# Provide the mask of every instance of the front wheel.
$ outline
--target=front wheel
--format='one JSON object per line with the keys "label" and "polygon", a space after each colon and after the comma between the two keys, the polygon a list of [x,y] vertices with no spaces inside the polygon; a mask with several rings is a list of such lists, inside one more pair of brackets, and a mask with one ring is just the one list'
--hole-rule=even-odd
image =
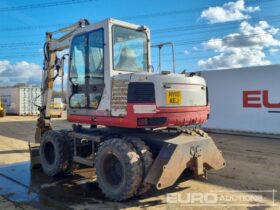
{"label": "front wheel", "polygon": [[44,133],[42,137],[42,141],[40,147],[40,157],[42,168],[45,174],[49,176],[55,176],[60,174],[67,173],[69,170],[69,145],[65,139],[64,134],[63,136],[64,133],[52,130],[49,130]]}
{"label": "front wheel", "polygon": [[114,139],[107,140],[100,145],[97,152],[95,162],[96,171],[97,177],[97,181],[101,190],[106,196],[112,200],[119,201],[127,199],[135,195],[141,183],[142,179],[143,169],[141,159],[134,148],[132,144],[123,139],[116,138]]}

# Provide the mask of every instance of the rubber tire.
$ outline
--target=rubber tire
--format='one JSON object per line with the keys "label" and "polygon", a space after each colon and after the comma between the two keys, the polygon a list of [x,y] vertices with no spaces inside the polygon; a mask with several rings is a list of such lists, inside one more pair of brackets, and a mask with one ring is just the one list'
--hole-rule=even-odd
{"label": "rubber tire", "polygon": [[64,170],[63,173],[67,174],[72,172],[76,167],[76,163],[75,165],[73,160],[74,152],[74,140],[67,135],[71,132],[72,132],[72,130],[66,129],[62,130],[59,130],[59,131],[62,135],[65,141],[65,143],[66,155],[65,153],[66,163],[67,165]]}
{"label": "rubber tire", "polygon": [[138,190],[138,195],[141,195],[148,192],[151,189],[152,185],[148,183],[144,183],[144,179],[145,179],[153,163],[153,156],[149,149],[149,148],[145,143],[144,141],[137,137],[126,137],[125,139],[131,143],[133,145],[141,159],[143,168],[143,172],[141,184]]}
{"label": "rubber tire", "polygon": [[[58,131],[50,130],[48,130],[43,134],[41,143],[40,148],[40,155],[41,165],[43,170],[45,174],[51,177],[63,174],[67,171],[68,167],[68,153],[70,152],[67,152],[68,146],[63,135],[63,134]],[[54,150],[54,159],[53,163],[49,163],[47,160],[45,152],[45,148],[47,144],[51,144],[53,146]]]}
{"label": "rubber tire", "polygon": [[[114,201],[122,201],[134,196],[137,192],[142,180],[142,163],[140,158],[133,146],[128,142],[123,139],[116,138],[112,139],[104,141],[106,142],[101,143],[96,154],[95,165],[96,170],[97,180],[99,187],[105,195],[105,196]],[[108,157],[108,154],[112,154],[117,157],[121,164],[123,168],[123,177],[118,185],[111,185],[104,175],[103,167],[105,158]]]}

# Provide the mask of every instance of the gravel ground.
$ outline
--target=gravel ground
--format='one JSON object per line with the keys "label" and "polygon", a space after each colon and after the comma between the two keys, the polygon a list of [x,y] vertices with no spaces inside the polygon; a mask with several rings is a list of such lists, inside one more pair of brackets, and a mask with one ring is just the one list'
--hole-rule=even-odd
{"label": "gravel ground", "polygon": [[[273,207],[272,193],[272,189],[280,191],[280,167],[279,163],[280,157],[280,139],[275,139],[218,134],[210,134],[223,154],[227,164],[226,168],[219,171],[210,171],[208,180],[204,181],[200,180],[190,180],[178,183],[178,185],[168,189],[160,191],[155,191],[148,195],[128,201],[120,203],[111,202],[104,198],[94,181],[95,175],[93,170],[85,171],[81,170],[75,171],[74,175],[60,180],[50,179],[41,174],[35,185],[32,181],[35,175],[31,175],[28,167],[29,155],[27,141],[33,141],[36,122],[36,117],[31,117],[8,116],[0,119],[0,172],[8,177],[0,179],[0,209],[35,209],[31,206],[41,209],[134,209],[140,208],[145,209],[217,209],[280,209],[280,199],[279,192],[275,192],[275,199]],[[10,194],[17,194],[18,189],[10,187],[9,182],[18,182],[24,186],[30,187],[36,195],[36,205],[29,200],[28,202],[15,199]],[[223,201],[219,201],[219,205],[216,204],[210,205],[208,201],[207,206],[186,204],[188,196],[200,196],[200,193],[204,193],[202,198],[207,199],[207,196],[217,195],[219,198],[223,198]],[[53,124],[54,128],[70,128],[71,124],[62,119],[54,119]],[[225,198],[235,198],[234,195],[241,195],[250,199],[244,201],[241,206],[232,200],[228,200]],[[263,200],[250,200],[253,196]],[[6,178],[12,177],[12,181]],[[236,192],[241,190],[245,193]]]}

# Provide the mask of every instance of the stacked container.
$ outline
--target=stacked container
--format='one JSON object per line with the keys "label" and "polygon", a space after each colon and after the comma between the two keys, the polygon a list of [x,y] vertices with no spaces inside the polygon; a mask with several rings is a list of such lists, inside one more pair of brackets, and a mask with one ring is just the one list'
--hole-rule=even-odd
{"label": "stacked container", "polygon": [[4,103],[7,110],[7,114],[26,115],[35,115],[39,114],[38,108],[34,105],[41,105],[41,91],[39,87],[13,87],[11,88],[0,88],[0,95],[2,98]]}

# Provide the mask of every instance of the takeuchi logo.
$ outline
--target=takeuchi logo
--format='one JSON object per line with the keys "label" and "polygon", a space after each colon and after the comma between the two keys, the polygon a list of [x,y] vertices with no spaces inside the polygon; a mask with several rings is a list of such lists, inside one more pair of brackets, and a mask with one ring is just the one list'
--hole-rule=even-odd
{"label": "takeuchi logo", "polygon": [[261,107],[270,108],[280,108],[280,98],[278,103],[272,103],[270,100],[269,95],[269,91],[267,90],[251,90],[249,91],[243,91],[243,107],[246,108],[263,108]]}

